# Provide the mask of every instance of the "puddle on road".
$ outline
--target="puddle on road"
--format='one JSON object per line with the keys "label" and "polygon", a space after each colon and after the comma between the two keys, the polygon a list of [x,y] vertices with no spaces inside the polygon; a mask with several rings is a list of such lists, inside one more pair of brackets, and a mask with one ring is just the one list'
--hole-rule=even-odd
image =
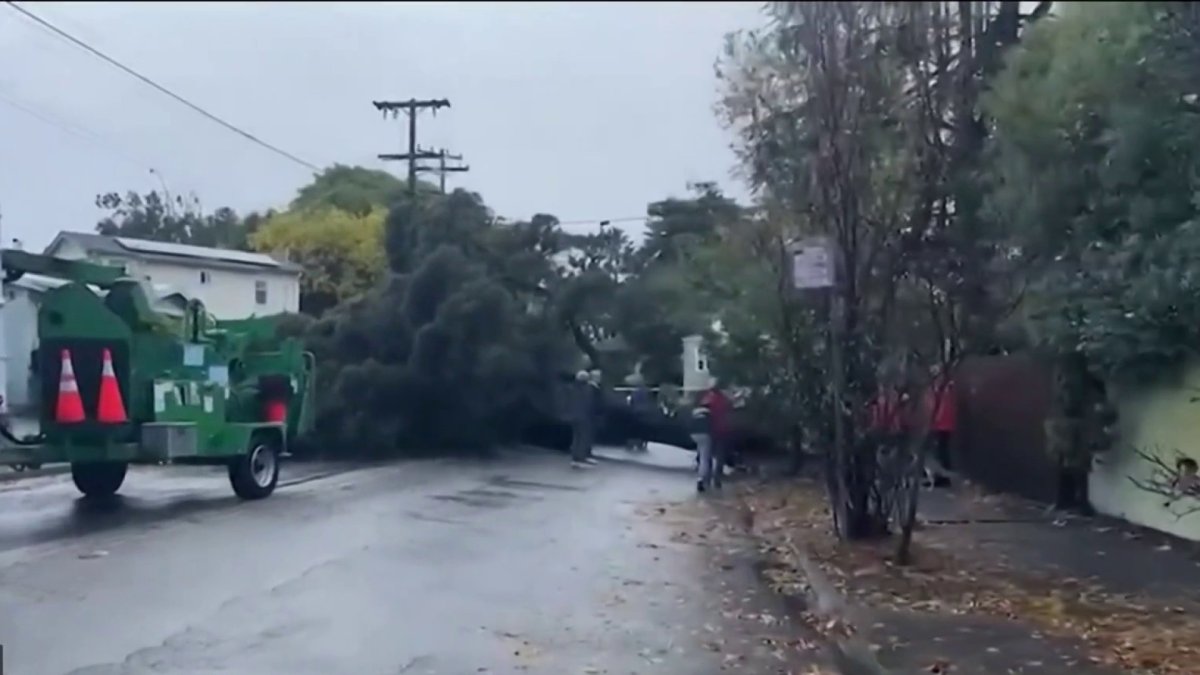
{"label": "puddle on road", "polygon": [[491,485],[516,488],[524,488],[561,491],[582,492],[585,488],[577,486],[513,479],[502,476],[496,476],[488,481]]}
{"label": "puddle on road", "polygon": [[458,494],[471,497],[478,497],[486,499],[494,499],[498,501],[517,501],[521,500],[530,501],[541,501],[545,498],[536,495],[522,494],[514,492],[497,490],[492,490],[481,488],[466,490]]}
{"label": "puddle on road", "polygon": [[456,525],[467,525],[465,521],[449,518],[427,515],[413,511],[405,512],[406,517],[421,521],[441,524]]}
{"label": "puddle on road", "polygon": [[484,498],[474,498],[461,494],[446,494],[442,495],[434,495],[430,498],[442,501],[446,501],[464,504],[472,507],[485,509],[500,508],[506,505],[506,501]]}

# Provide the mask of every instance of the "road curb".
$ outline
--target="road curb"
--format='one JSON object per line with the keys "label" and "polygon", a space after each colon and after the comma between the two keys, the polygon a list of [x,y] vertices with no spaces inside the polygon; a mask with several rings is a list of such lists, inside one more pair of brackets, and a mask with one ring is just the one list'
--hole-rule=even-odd
{"label": "road curb", "polygon": [[[856,629],[863,623],[860,613],[837,588],[802,547],[792,543],[786,543],[790,551],[799,563],[800,571],[806,579],[805,602],[807,607],[822,620],[835,620]],[[865,641],[857,637],[828,640],[831,661],[841,675],[897,675],[883,666]],[[741,512],[740,522],[745,526],[746,534],[760,544],[760,550],[774,545],[753,531],[754,510],[740,494],[736,499],[738,508]]]}
{"label": "road curb", "polygon": [[27,479],[49,476],[60,475],[69,472],[70,468],[69,465],[57,465],[51,467],[33,470],[28,470],[20,472],[16,471],[9,471],[0,473],[0,484],[16,482]]}

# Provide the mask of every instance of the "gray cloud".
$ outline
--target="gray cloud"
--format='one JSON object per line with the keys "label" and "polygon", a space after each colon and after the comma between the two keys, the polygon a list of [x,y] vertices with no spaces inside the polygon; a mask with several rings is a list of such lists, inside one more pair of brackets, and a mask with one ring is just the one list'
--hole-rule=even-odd
{"label": "gray cloud", "polygon": [[[31,10],[224,118],[317,165],[339,162],[380,166],[375,153],[400,150],[405,128],[400,121],[384,121],[370,104],[372,98],[449,97],[454,108],[419,119],[421,144],[464,153],[472,172],[451,176],[450,183],[476,189],[502,215],[517,219],[542,210],[568,220],[641,215],[647,202],[684,191],[686,181],[716,179],[738,196],[745,193],[729,176],[734,162],[727,135],[712,112],[717,87],[712,68],[725,32],[759,24],[758,3],[191,3],[30,3]],[[5,238],[19,237],[32,246],[43,245],[60,229],[90,229],[99,215],[92,198],[101,191],[158,188],[147,168],[156,167],[174,193],[196,192],[206,209],[227,205],[242,211],[285,205],[309,172],[243,140],[30,23],[8,7],[0,10],[0,160],[0,204]],[[13,107],[14,103],[76,131],[70,134]]]}

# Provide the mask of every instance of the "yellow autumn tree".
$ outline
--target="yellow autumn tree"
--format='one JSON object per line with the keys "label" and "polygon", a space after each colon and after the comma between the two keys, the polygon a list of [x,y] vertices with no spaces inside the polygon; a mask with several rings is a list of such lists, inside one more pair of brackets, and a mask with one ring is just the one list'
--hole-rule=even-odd
{"label": "yellow autumn tree", "polygon": [[272,216],[252,235],[251,243],[256,250],[284,255],[302,267],[300,307],[307,314],[318,315],[340,302],[363,292],[375,284],[386,268],[383,238],[385,210],[377,207],[361,215],[330,207],[292,209]]}

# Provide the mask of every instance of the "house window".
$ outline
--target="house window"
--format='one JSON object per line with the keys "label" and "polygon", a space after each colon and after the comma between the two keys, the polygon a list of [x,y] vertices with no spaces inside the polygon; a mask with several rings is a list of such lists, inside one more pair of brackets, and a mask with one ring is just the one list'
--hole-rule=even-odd
{"label": "house window", "polygon": [[199,275],[201,284],[208,284],[210,281],[210,274],[206,271],[200,271]]}
{"label": "house window", "polygon": [[267,282],[259,280],[255,282],[255,299],[257,304],[264,305],[267,303]]}

